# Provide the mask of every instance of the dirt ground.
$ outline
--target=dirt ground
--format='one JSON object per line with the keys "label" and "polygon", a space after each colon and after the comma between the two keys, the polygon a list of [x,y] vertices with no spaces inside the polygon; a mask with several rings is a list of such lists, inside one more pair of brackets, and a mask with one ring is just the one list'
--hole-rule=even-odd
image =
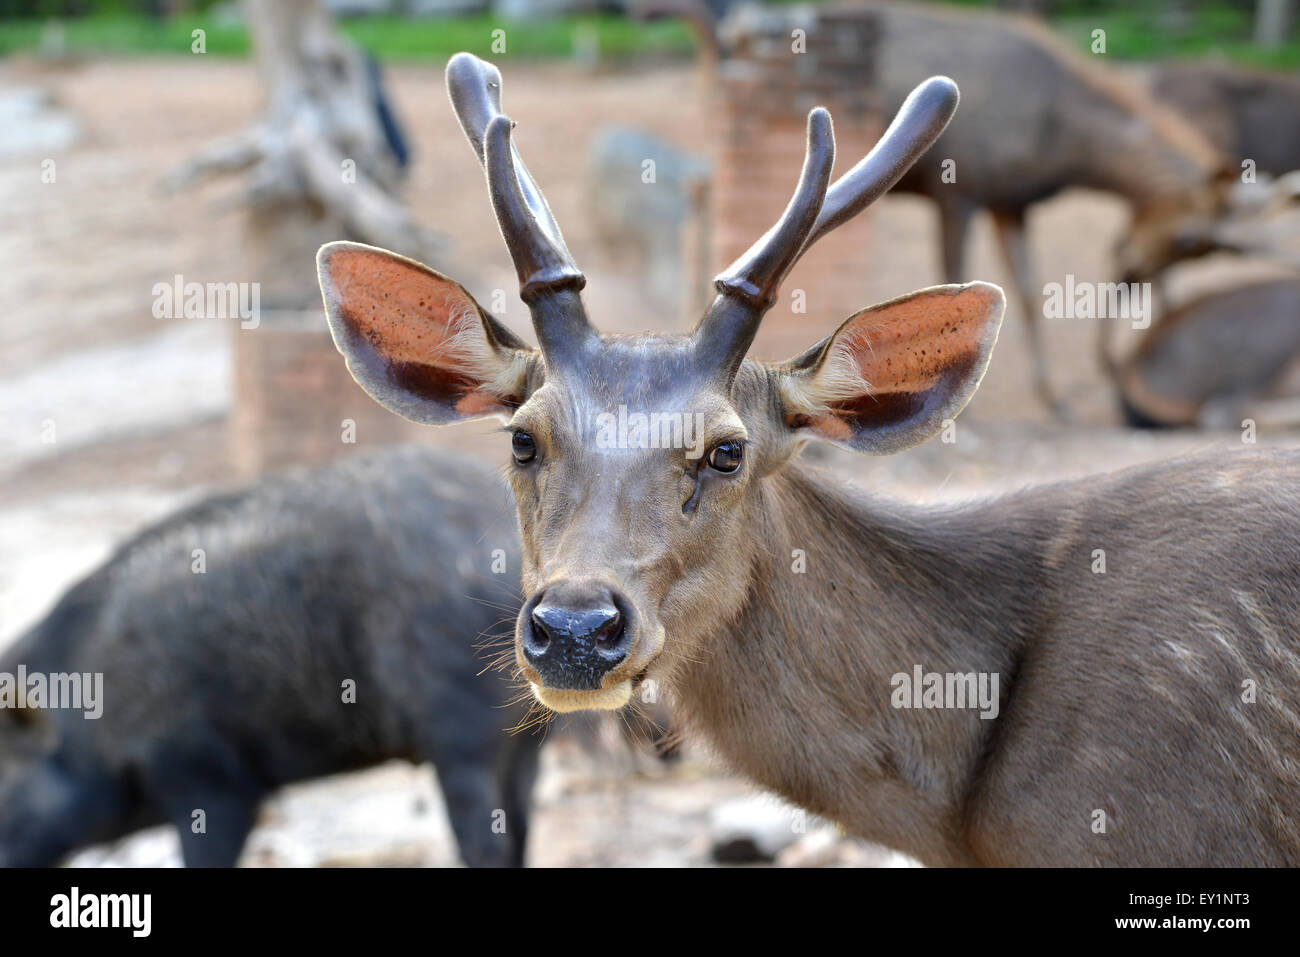
{"label": "dirt ground", "polygon": [[[56,156],[29,155],[0,159],[0,308],[0,646],[8,642],[128,533],[185,501],[233,479],[225,426],[233,396],[228,338],[218,325],[153,318],[152,285],[178,274],[197,281],[250,280],[232,181],[170,195],[159,190],[159,179],[214,138],[236,131],[253,116],[258,99],[250,67],[242,63],[191,57],[168,60],[95,61],[55,70],[27,62],[0,64],[0,90],[39,85],[83,125],[80,143]],[[1092,361],[1092,323],[1065,319],[1045,327],[1054,377],[1078,419],[1068,427],[1049,421],[1032,398],[1021,318],[1013,307],[986,380],[958,425],[958,440],[883,460],[816,452],[850,479],[886,494],[923,499],[966,497],[1213,447],[1240,448],[1237,433],[1136,434],[1119,427],[1111,396]],[[506,104],[521,122],[516,139],[591,280],[587,296],[594,320],[606,330],[681,328],[687,318],[655,316],[634,293],[634,277],[603,253],[585,211],[581,172],[589,145],[605,121],[644,127],[688,149],[705,150],[709,125],[706,89],[693,68],[675,65],[593,75],[565,65],[519,66],[507,72]],[[540,786],[532,861],[545,865],[707,863],[706,822],[711,807],[751,791],[694,750],[681,765],[667,769],[610,748],[591,754],[569,746],[551,749]],[[247,864],[451,864],[455,855],[428,770],[394,765],[293,789],[269,803],[246,853]],[[436,265],[475,291],[513,287],[513,273],[492,220],[480,174],[448,108],[437,67],[390,69],[390,85],[416,149],[407,195],[425,222],[449,237],[447,261]],[[1080,191],[1046,203],[1030,218],[1034,252],[1042,280],[1111,279],[1109,251],[1127,215],[1114,199]],[[873,241],[862,283],[863,305],[939,281],[935,217],[922,200],[888,198],[873,211]],[[163,831],[81,854],[78,863],[176,863],[176,839]],[[979,221],[973,237],[971,275],[1009,286],[988,222]],[[489,427],[473,424],[429,432],[429,442],[481,449],[500,463],[505,446],[488,442]],[[1178,295],[1226,281],[1238,268],[1212,262],[1186,269],[1173,284]],[[806,343],[824,336],[842,317],[809,315]],[[506,319],[527,338],[525,309],[512,300]],[[54,158],[57,182],[42,183],[41,162]],[[1260,444],[1296,444],[1294,435],[1261,435]],[[881,863],[888,858],[863,854],[858,863]]]}

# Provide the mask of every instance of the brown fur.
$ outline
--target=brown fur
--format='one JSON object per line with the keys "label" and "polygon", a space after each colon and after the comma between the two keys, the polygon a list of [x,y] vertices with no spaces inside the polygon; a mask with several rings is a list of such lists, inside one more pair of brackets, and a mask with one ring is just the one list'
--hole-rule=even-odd
{"label": "brown fur", "polygon": [[[669,686],[684,717],[740,770],[791,800],[930,864],[1300,864],[1300,503],[1300,452],[1190,459],[955,508],[924,509],[867,500],[796,462],[801,447],[814,437],[862,451],[892,452],[926,441],[962,410],[986,370],[1004,310],[1002,291],[984,284],[923,290],[856,314],[825,340],[786,363],[763,365],[717,348],[704,322],[692,336],[598,336],[573,290],[533,292],[534,321],[547,350],[530,352],[479,309],[481,343],[437,355],[473,355],[451,376],[408,381],[403,336],[357,337],[348,322],[362,304],[390,301],[396,290],[420,303],[468,294],[444,276],[377,250],[333,243],[319,257],[331,330],[363,387],[391,407],[429,423],[481,413],[461,403],[508,368],[526,369],[519,395],[501,396],[495,409],[526,450],[509,469],[521,526],[524,603],[516,627],[516,665],[541,701],[609,708],[651,679]],[[537,639],[531,609],[557,593],[573,614],[620,622],[614,654],[568,645],[580,666],[607,655],[580,685],[561,669],[551,687],[530,662],[526,644]],[[997,676],[999,708],[900,708],[892,677],[915,670]],[[610,440],[601,421],[625,413],[698,415],[704,453]]]}
{"label": "brown fur", "polygon": [[1300,279],[1279,279],[1254,282],[1200,297],[1164,314],[1143,338],[1134,354],[1118,369],[1117,384],[1129,415],[1147,425],[1195,426],[1207,412],[1227,419],[1216,424],[1238,429],[1244,417],[1259,418],[1254,409],[1257,401],[1287,395],[1286,370],[1300,355]]}
{"label": "brown fur", "polygon": [[[1300,456],[1243,452],[1234,457],[1190,459],[1032,491],[966,507],[923,509],[869,500],[804,467],[780,472],[746,512],[755,542],[744,610],[696,654],[704,663],[678,671],[680,714],[710,737],[740,770],[789,799],[928,864],[1069,865],[1239,865],[1299,863],[1300,651],[1300,509],[1283,489],[1300,481]],[[918,664],[935,671],[991,671],[1001,673],[1002,715],[982,722],[972,711],[891,709],[890,676]],[[808,550],[808,574],[793,574],[788,556],[794,547]],[[1248,706],[1240,698],[1245,677],[1260,682],[1260,701]],[[1092,549],[1105,548],[1110,562],[1106,574],[1092,573]],[[1096,808],[1110,818],[1104,835],[1090,828]]]}
{"label": "brown fur", "polygon": [[[510,469],[523,535],[525,593],[538,596],[556,581],[609,581],[631,602],[638,627],[633,654],[603,679],[605,691],[652,678],[668,687],[683,718],[743,773],[804,807],[930,864],[1300,864],[1300,650],[1295,637],[1300,613],[1300,453],[1249,453],[1168,463],[957,508],[927,509],[871,501],[792,460],[812,431],[789,423],[782,395],[819,365],[746,362],[726,394],[689,376],[685,337],[611,337],[578,379],[536,381],[510,422],[537,442],[537,461]],[[746,465],[734,475],[698,474],[681,449],[599,449],[593,439],[593,415],[618,407],[706,412],[709,445],[734,437],[746,442]],[[917,666],[936,672],[998,673],[1001,714],[987,721],[970,709],[895,710],[889,677]],[[911,317],[915,348],[950,326],[913,313],[919,300],[935,309],[961,298],[943,294],[877,310],[881,328]],[[833,340],[816,351],[823,358],[862,340]],[[1257,682],[1258,701],[1242,702],[1242,681]],[[1000,301],[975,329],[997,329]],[[1094,549],[1105,549],[1108,569],[1093,573]],[[1108,817],[1105,834],[1091,828],[1098,810]],[[795,549],[805,555],[806,572],[793,569]],[[523,677],[539,680],[520,656]]]}

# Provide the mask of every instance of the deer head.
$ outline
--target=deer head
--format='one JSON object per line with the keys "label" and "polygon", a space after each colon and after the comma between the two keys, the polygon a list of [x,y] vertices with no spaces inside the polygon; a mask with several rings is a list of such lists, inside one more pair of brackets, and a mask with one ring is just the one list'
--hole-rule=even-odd
{"label": "deer head", "polygon": [[1212,184],[1198,190],[1141,204],[1135,209],[1128,229],[1116,244],[1114,255],[1122,280],[1126,282],[1150,281],[1177,263],[1217,251],[1213,230],[1226,213],[1230,201],[1231,183],[1217,178]]}
{"label": "deer head", "polygon": [[1121,279],[1126,282],[1152,281],[1178,263],[1218,252],[1265,255],[1295,266],[1294,237],[1300,232],[1297,197],[1300,187],[1294,172],[1272,182],[1262,173],[1260,183],[1243,184],[1237,171],[1226,167],[1218,169],[1207,183],[1198,189],[1145,203],[1135,209],[1129,228],[1117,243],[1114,252]]}
{"label": "deer head", "polygon": [[965,406],[985,372],[1004,310],[1002,290],[984,283],[935,287],[864,309],[805,352],[781,364],[752,361],[745,355],[785,276],[808,246],[885,193],[939,135],[957,107],[958,91],[948,78],[935,77],[918,86],[873,151],[831,185],[834,142],[830,115],[819,107],[808,115],[806,159],[792,199],[777,223],[716,280],[717,297],[690,335],[601,336],[589,321],[579,294],[585,284],[550,210],[511,142],[512,122],[500,113],[501,79],[495,67],[461,53],[446,68],[451,102],[482,165],[499,225],[513,259],[540,347],[532,349],[488,314],[460,284],[424,266],[383,250],[340,241],[321,248],[317,262],[330,330],[354,377],[379,403],[423,424],[494,415],[508,423],[513,459],[510,470],[524,545],[523,584],[527,598],[516,625],[516,664],[542,703],[557,710],[620,707],[647,675],[671,679],[673,669],[707,654],[707,642],[747,601],[775,476],[811,438],[878,455],[904,449],[928,439]]}

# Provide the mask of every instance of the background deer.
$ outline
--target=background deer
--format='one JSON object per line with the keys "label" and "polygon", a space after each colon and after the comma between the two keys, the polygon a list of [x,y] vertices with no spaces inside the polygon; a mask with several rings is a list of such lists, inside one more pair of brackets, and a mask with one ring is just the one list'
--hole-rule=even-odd
{"label": "background deer", "polygon": [[[915,90],[873,152],[829,186],[835,147],[828,113],[811,111],[805,166],[785,215],[715,282],[718,295],[692,334],[602,337],[586,318],[580,295],[584,282],[538,189],[512,145],[496,68],[460,53],[447,68],[452,103],[486,171],[490,196],[540,342],[533,350],[494,319],[457,283],[412,261],[356,243],[328,244],[318,257],[329,327],[358,382],[391,410],[428,424],[491,415],[509,421],[527,600],[517,621],[516,663],[540,702],[556,711],[621,707],[650,678],[671,687],[679,713],[741,771],[792,801],[929,864],[1300,864],[1300,658],[1294,637],[1300,617],[1300,454],[1284,453],[1184,460],[954,508],[926,509],[866,498],[795,460],[813,438],[879,455],[930,439],[965,405],[986,369],[1005,306],[1000,289],[983,283],[934,287],[860,311],[799,357],[771,365],[744,356],[785,274],[810,244],[882,195],[938,136],[958,103],[954,83],[934,77]],[[611,447],[599,438],[601,415],[619,408],[705,414],[704,454],[681,448]],[[966,707],[898,708],[894,680],[914,670],[1000,676],[995,720]]]}
{"label": "background deer", "polygon": [[[1300,279],[1282,277],[1251,280],[1200,296],[1165,311],[1130,356],[1118,363],[1111,358],[1114,323],[1103,322],[1098,325],[1098,355],[1117,387],[1126,420],[1132,425],[1240,427],[1245,417],[1260,425],[1295,426],[1300,416]],[[1151,87],[1157,97],[1178,111],[1238,167],[1248,164],[1252,177],[1237,186],[1231,214],[1183,239],[1195,246],[1233,251],[1258,261],[1274,260],[1295,270],[1300,263],[1300,185],[1300,151],[1300,81],[1296,77],[1215,63],[1168,63],[1156,67]]]}
{"label": "background deer", "polygon": [[[973,216],[984,209],[990,213],[1027,329],[1036,391],[1046,406],[1061,416],[1067,411],[1051,385],[1041,329],[1042,281],[1036,276],[1027,235],[1027,215],[1035,205],[1075,186],[1103,191],[1124,199],[1133,210],[1129,228],[1116,249],[1117,268],[1124,282],[1149,281],[1174,262],[1215,251],[1209,225],[1226,211],[1231,196],[1229,187],[1239,172],[1192,126],[1094,57],[1080,56],[1034,19],[998,13],[895,3],[861,3],[777,11],[752,4],[675,0],[643,0],[642,15],[686,15],[709,50],[708,60],[726,60],[735,44],[766,39],[788,44],[791,27],[835,29],[817,22],[823,12],[873,23],[874,45],[853,54],[871,67],[871,89],[884,116],[895,113],[916,84],[936,72],[949,75],[962,87],[966,104],[937,142],[895,185],[896,190],[928,197],[939,209],[941,267],[947,283],[966,280],[966,246]],[[789,70],[799,75],[799,55],[789,56]]]}
{"label": "background deer", "polygon": [[1251,160],[1256,172],[1279,176],[1300,168],[1300,79],[1291,74],[1255,70],[1223,63],[1197,62],[1170,62],[1156,66],[1150,87],[1159,100],[1177,110],[1232,161]]}
{"label": "background deer", "polygon": [[1300,279],[1281,279],[1250,282],[1235,288],[1199,297],[1161,316],[1132,353],[1116,370],[1116,383],[1128,423],[1146,427],[1203,425],[1238,429],[1246,417],[1260,425],[1295,426],[1300,420]]}

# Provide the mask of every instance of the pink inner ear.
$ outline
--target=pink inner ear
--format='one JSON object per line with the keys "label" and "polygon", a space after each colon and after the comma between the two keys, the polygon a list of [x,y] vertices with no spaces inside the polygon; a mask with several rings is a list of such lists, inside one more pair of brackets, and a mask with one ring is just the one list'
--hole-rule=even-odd
{"label": "pink inner ear", "polygon": [[[943,416],[961,410],[982,373],[1001,316],[1002,298],[996,287],[977,284],[964,287],[937,287],[866,309],[850,318],[837,333],[816,378],[825,380],[824,411],[792,424],[809,426],[826,438],[861,449],[895,450],[905,447]],[[866,389],[853,385],[851,378],[842,376],[846,362],[866,381]]]}
{"label": "pink inner ear", "polygon": [[486,357],[473,353],[473,334],[478,333],[478,308],[468,294],[457,284],[413,262],[379,251],[349,248],[332,251],[327,265],[334,316],[345,326],[352,344],[352,362],[363,364],[370,378],[380,377],[394,387],[439,402],[450,404],[460,416],[485,415],[500,404],[500,398],[485,391],[477,368]]}
{"label": "pink inner ear", "polygon": [[416,264],[364,250],[342,250],[331,254],[329,270],[340,308],[340,315],[354,333],[361,335],[389,362],[423,364],[452,367],[466,358],[455,340],[464,320],[477,321],[476,307],[456,285],[425,271]]}
{"label": "pink inner ear", "polygon": [[951,372],[969,369],[977,362],[984,347],[990,317],[1001,301],[990,287],[979,286],[927,291],[867,309],[851,318],[835,346],[850,355],[878,400],[892,394],[923,394]]}

